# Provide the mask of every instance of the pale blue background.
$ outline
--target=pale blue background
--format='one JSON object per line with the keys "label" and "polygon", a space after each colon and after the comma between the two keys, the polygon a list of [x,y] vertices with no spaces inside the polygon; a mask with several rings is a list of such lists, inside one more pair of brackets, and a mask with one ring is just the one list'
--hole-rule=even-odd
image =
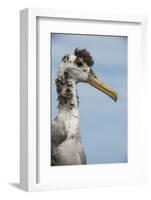
{"label": "pale blue background", "polygon": [[95,71],[104,81],[106,83],[117,91],[119,97],[116,103],[110,98],[87,84],[78,84],[78,92],[80,100],[80,117],[82,141],[84,145],[87,156],[88,164],[107,163],[120,163],[128,161],[127,152],[128,154],[127,143],[128,136],[127,131],[127,49],[128,39],[127,37],[113,36],[104,36],[65,34],[59,34],[53,33],[51,35],[52,47],[51,45],[52,53],[52,119],[57,115],[57,100],[55,82],[57,68],[60,63],[62,57],[67,53],[73,53],[75,48],[85,48],[90,51],[94,59],[95,63],[93,67]]}

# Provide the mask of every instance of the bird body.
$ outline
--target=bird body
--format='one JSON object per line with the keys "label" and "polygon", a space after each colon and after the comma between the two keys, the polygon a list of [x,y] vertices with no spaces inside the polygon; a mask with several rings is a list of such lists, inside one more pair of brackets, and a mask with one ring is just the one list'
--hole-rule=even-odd
{"label": "bird body", "polygon": [[101,80],[97,78],[96,74],[93,71],[91,67],[94,63],[93,59],[90,54],[86,49],[76,49],[74,54],[69,54],[64,56],[58,70],[56,81],[56,85],[58,97],[58,102],[59,102],[58,106],[59,110],[57,117],[53,121],[51,127],[51,165],[54,166],[69,165],[73,165],[86,164],[87,162],[86,155],[82,143],[80,131],[80,124],[79,103],[79,99],[77,93],[77,85],[79,82],[88,83],[94,87],[100,90],[109,96],[116,101],[117,99],[117,95],[115,91],[105,85]]}

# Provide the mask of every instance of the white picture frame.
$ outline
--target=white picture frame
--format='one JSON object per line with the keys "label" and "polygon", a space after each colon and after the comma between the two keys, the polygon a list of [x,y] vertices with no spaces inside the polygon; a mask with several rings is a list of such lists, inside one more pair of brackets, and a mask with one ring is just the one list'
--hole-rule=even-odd
{"label": "white picture frame", "polygon": [[[53,171],[59,184],[56,183],[52,173],[48,174],[48,166],[40,165],[39,156],[45,152],[39,149],[39,137],[37,133],[39,128],[39,98],[38,87],[44,87],[40,85],[38,77],[39,75],[37,67],[39,61],[38,41],[37,33],[38,29],[38,19],[41,18],[50,21],[53,19],[72,21],[76,21],[96,23],[105,23],[125,25],[129,27],[137,26],[136,35],[139,31],[138,41],[134,41],[139,44],[139,48],[133,47],[132,55],[128,57],[131,59],[130,65],[137,63],[139,66],[136,75],[136,83],[132,86],[132,79],[129,80],[129,87],[135,87],[138,83],[140,90],[141,88],[139,81],[140,75],[141,75],[143,79],[143,74],[146,67],[146,53],[147,49],[146,47],[147,43],[146,38],[146,16],[130,16],[94,13],[88,13],[84,12],[78,13],[70,11],[57,11],[46,9],[29,9],[21,10],[20,15],[20,182],[21,188],[27,191],[33,191],[70,188],[79,187],[85,187],[117,185],[125,185],[129,184],[142,183],[146,182],[147,177],[146,168],[146,135],[141,128],[141,124],[138,117],[134,123],[139,124],[137,141],[135,141],[135,134],[130,139],[131,146],[130,148],[129,154],[133,153],[133,159],[135,155],[136,160],[131,165],[131,162],[126,165],[121,164],[117,165],[113,164],[105,165],[101,168],[98,164],[96,167],[92,166],[81,170],[79,165],[67,172],[61,166],[60,171]],[[44,83],[49,91],[50,86],[48,80],[50,73],[48,69],[44,73],[47,77]],[[59,177],[63,173],[70,173],[71,182],[70,180],[65,181],[66,177],[62,177],[61,181]],[[76,170],[75,175],[85,173],[85,177],[77,179],[72,174],[73,170]],[[134,97],[129,100],[129,108],[130,110],[135,103],[135,97]],[[136,65],[133,70],[129,70],[129,75],[130,77],[135,74]],[[136,103],[135,108],[141,107],[141,98],[139,94],[140,100]],[[46,120],[48,126],[45,131],[48,132],[49,122],[48,124],[48,117]],[[129,117],[133,122],[133,112]],[[133,60],[133,55],[139,59],[134,61]],[[50,99],[46,98],[46,105],[48,104]],[[116,35],[117,33],[113,31],[113,35]],[[134,140],[136,144],[133,149]],[[132,30],[134,35],[136,30]],[[132,130],[136,131],[135,126]],[[46,27],[52,27],[51,23],[50,25]],[[136,55],[133,53],[135,49]],[[46,163],[44,158],[43,163]],[[91,175],[86,178],[91,172]],[[46,63],[47,66],[50,63]],[[92,180],[89,183],[88,180]],[[137,89],[134,94],[135,96]],[[47,181],[47,176],[49,177]]]}

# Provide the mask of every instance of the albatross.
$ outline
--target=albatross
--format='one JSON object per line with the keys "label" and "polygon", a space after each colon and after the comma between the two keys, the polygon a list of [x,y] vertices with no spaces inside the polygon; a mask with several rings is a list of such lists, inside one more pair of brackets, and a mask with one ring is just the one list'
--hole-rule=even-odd
{"label": "albatross", "polygon": [[64,55],[58,68],[57,76],[56,81],[56,86],[58,98],[58,109],[59,109],[57,117],[52,121],[51,126],[51,165],[55,166],[74,165],[87,164],[87,160],[85,151],[81,140],[80,129],[80,122],[79,103],[79,99],[77,93],[77,84],[81,82],[83,83],[87,83],[112,98],[116,102],[118,97],[117,93],[103,82],[101,78],[98,77],[92,68],[94,62],[93,58],[89,52],[85,49],[80,49],[76,48],[73,54],[68,54]]}

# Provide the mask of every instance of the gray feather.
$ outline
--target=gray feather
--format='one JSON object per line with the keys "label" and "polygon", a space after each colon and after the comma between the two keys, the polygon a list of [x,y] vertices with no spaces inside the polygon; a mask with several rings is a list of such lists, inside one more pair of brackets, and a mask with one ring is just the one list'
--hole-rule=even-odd
{"label": "gray feather", "polygon": [[52,166],[67,165],[73,165],[86,164],[86,156],[82,145],[79,136],[77,137],[69,138],[67,137],[67,133],[65,129],[64,123],[56,120],[52,122],[51,137],[51,164]]}

